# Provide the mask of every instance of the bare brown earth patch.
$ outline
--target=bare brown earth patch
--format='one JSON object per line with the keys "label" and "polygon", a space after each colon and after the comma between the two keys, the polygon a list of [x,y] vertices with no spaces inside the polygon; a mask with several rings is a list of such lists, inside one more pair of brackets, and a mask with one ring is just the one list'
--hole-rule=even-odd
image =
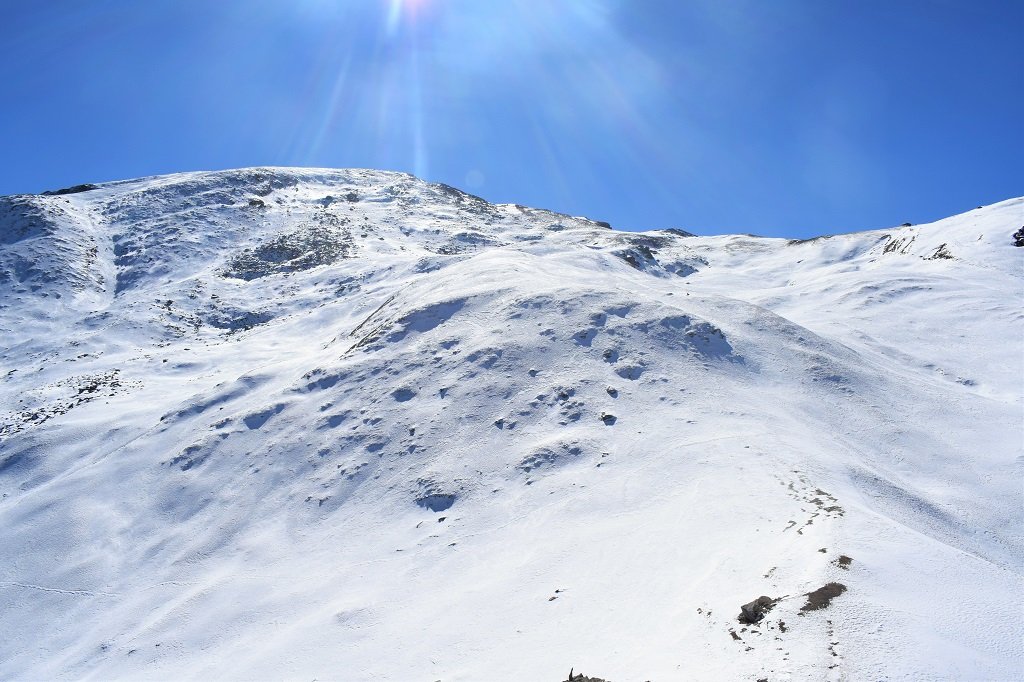
{"label": "bare brown earth patch", "polygon": [[828,607],[832,600],[846,591],[847,587],[841,583],[831,582],[818,589],[806,594],[807,602],[801,607],[800,611],[805,612],[814,611]]}

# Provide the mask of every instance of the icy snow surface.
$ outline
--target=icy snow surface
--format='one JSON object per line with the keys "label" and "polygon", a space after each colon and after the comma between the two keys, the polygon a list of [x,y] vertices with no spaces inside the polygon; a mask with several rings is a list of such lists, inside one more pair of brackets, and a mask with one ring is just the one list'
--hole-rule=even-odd
{"label": "icy snow surface", "polygon": [[[693,237],[677,230],[623,233],[591,220],[484,200],[401,174],[359,170],[252,169],[175,175],[76,188],[64,195],[0,197],[0,679],[563,680],[570,668],[617,682],[682,680],[1019,679],[1022,674],[1024,542],[1021,491],[1024,253],[1011,237],[1024,223],[1024,200],[1015,199],[930,224],[794,242],[745,236]],[[758,624],[739,623],[740,607],[763,595],[778,600]],[[807,595],[831,582],[847,588],[818,610]]]}

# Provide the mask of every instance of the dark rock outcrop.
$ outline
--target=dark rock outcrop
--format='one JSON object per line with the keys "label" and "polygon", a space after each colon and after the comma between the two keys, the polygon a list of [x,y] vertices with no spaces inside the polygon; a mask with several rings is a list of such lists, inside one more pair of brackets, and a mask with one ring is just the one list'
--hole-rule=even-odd
{"label": "dark rock outcrop", "polygon": [[756,624],[760,622],[770,610],[774,607],[778,600],[767,596],[760,596],[760,597],[748,603],[741,606],[741,612],[738,618],[739,622],[747,624]]}
{"label": "dark rock outcrop", "polygon": [[43,191],[41,195],[52,196],[72,194],[80,193],[97,189],[96,185],[88,183],[84,183],[65,188],[55,190]]}
{"label": "dark rock outcrop", "polygon": [[575,673],[571,669],[569,675],[565,682],[610,682],[602,678],[590,677],[580,673]]}

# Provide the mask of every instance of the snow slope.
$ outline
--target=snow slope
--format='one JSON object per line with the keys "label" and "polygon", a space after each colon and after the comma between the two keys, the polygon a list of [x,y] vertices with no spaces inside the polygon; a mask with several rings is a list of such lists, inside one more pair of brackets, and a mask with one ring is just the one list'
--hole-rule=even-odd
{"label": "snow slope", "polygon": [[[561,680],[571,668],[611,680],[1018,679],[1024,670],[1024,627],[1016,606],[1024,589],[1024,513],[1021,505],[1024,251],[1010,237],[1024,222],[1024,199],[1014,199],[931,224],[794,242],[745,236],[695,237],[675,230],[623,234],[595,221],[484,200],[401,174],[359,170],[251,169],[165,176],[86,187],[72,193],[0,199],[0,679]],[[756,626],[737,622],[740,606],[763,595],[780,600]],[[821,610],[804,610],[808,594],[834,581],[847,588]]]}

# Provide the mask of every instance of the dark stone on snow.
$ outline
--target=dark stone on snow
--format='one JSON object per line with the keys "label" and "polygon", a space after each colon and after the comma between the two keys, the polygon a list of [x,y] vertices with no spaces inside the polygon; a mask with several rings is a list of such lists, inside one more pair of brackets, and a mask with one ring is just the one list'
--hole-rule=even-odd
{"label": "dark stone on snow", "polygon": [[759,623],[778,601],[767,596],[760,596],[760,597],[748,603],[741,606],[741,612],[738,618],[739,622],[747,624],[755,624]]}
{"label": "dark stone on snow", "polygon": [[953,259],[954,257],[951,252],[947,249],[947,244],[943,242],[936,250],[932,255],[925,259],[931,260],[946,259]]}
{"label": "dark stone on snow", "polygon": [[96,185],[88,183],[84,183],[70,187],[46,191],[42,192],[42,195],[49,196],[63,195],[79,193],[97,189]]}
{"label": "dark stone on snow", "polygon": [[602,678],[590,677],[580,673],[575,673],[571,668],[568,678],[563,682],[610,682]]}
{"label": "dark stone on snow", "polygon": [[686,231],[676,228],[668,228],[661,230],[674,235],[680,237],[694,237],[695,235]]}

